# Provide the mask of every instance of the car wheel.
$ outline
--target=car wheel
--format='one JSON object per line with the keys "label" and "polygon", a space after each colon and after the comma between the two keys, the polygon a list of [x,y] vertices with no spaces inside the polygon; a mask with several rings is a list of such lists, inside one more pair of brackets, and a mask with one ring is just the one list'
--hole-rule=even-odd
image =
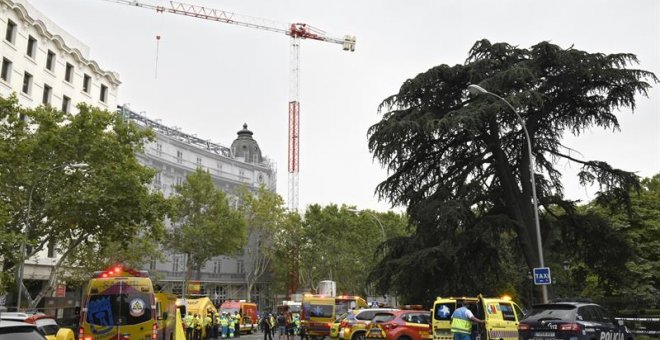
{"label": "car wheel", "polygon": [[352,336],[351,340],[364,340],[365,338],[365,333],[363,332],[357,332]]}

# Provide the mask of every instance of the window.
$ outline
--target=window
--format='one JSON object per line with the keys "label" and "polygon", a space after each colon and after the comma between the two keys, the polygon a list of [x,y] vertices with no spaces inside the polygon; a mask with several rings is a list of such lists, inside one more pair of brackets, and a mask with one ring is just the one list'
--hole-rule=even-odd
{"label": "window", "polygon": [[71,99],[69,97],[65,96],[63,96],[62,102],[62,106],[61,111],[65,112],[69,112]]}
{"label": "window", "polygon": [[239,274],[243,274],[244,272],[244,266],[243,261],[237,261],[237,273]]}
{"label": "window", "polygon": [[502,313],[504,321],[516,321],[516,318],[514,310],[511,304],[509,303],[500,303],[500,309]]}
{"label": "window", "polygon": [[100,90],[100,101],[105,103],[107,100],[107,90],[108,90],[107,86],[103,85],[101,85]]}
{"label": "window", "polygon": [[214,260],[214,266],[213,273],[220,273],[221,271],[222,266],[221,265],[222,261],[220,260]]}
{"label": "window", "polygon": [[155,176],[154,181],[155,184],[160,185],[161,183],[161,172],[157,172]]}
{"label": "window", "polygon": [[3,58],[2,66],[1,75],[0,74],[1,79],[7,82],[10,82],[11,73],[12,69],[12,63],[9,59]]}
{"label": "window", "polygon": [[451,316],[453,313],[455,309],[455,303],[447,303],[443,304],[439,304],[435,305],[435,309],[433,314],[435,319],[438,320],[451,320]]}
{"label": "window", "polygon": [[[104,306],[97,312],[89,311],[86,315],[86,322],[91,325],[96,325],[104,327],[120,325],[135,325],[147,322],[152,320],[152,309],[151,302],[153,298],[149,293],[128,292],[130,293],[118,294],[117,293],[89,295],[88,306]],[[141,304],[141,313],[135,313],[134,306],[136,303]]]}
{"label": "window", "polygon": [[157,262],[155,257],[151,257],[149,267],[150,270],[156,270],[156,266]]}
{"label": "window", "polygon": [[522,320],[525,316],[526,313],[521,310],[520,307],[516,304],[514,304],[514,309],[517,315],[518,320]]}
{"label": "window", "polygon": [[177,176],[176,179],[176,185],[180,186],[181,185],[183,184],[183,178],[181,176]]}
{"label": "window", "polygon": [[595,307],[595,309],[599,311],[601,318],[602,322],[607,323],[613,323],[613,320],[609,314],[606,310],[600,307]]}
{"label": "window", "polygon": [[30,35],[28,38],[27,46],[26,55],[34,59],[36,55],[37,47],[37,39]]}
{"label": "window", "polygon": [[162,154],[162,144],[158,143],[156,145],[156,151],[158,156],[161,156]]}
{"label": "window", "polygon": [[50,104],[51,100],[52,91],[52,87],[46,84],[44,84],[43,91],[42,104],[46,105]]}
{"label": "window", "polygon": [[72,83],[73,81],[74,66],[72,64],[68,63],[66,63],[65,76],[65,81]]}
{"label": "window", "polygon": [[46,68],[51,71],[54,71],[55,67],[55,56],[56,56],[54,52],[50,50],[49,49],[47,53],[46,64]]}
{"label": "window", "polygon": [[90,92],[91,78],[92,77],[87,74],[84,74],[83,79],[83,90],[85,93],[89,93]]}
{"label": "window", "polygon": [[202,159],[201,157],[197,157],[196,160],[196,164],[197,162],[198,167],[202,165]]}
{"label": "window", "polygon": [[17,27],[16,23],[8,19],[7,21],[7,25],[6,32],[5,40],[13,44],[14,44],[15,40],[16,33]]}
{"label": "window", "polygon": [[173,266],[172,268],[173,272],[179,272],[180,270],[180,256],[178,255],[174,255],[173,258]]}
{"label": "window", "polygon": [[26,72],[24,72],[24,75],[22,88],[22,92],[29,95],[31,94],[32,83],[33,77],[30,73]]}
{"label": "window", "polygon": [[178,150],[177,151],[177,163],[182,164],[183,162],[183,152]]}

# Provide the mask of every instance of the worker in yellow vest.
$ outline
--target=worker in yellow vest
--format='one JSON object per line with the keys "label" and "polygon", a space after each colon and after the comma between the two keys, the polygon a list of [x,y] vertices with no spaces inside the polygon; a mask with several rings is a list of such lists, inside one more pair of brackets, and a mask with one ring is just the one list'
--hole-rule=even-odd
{"label": "worker in yellow vest", "polygon": [[232,338],[234,337],[234,333],[236,324],[234,319],[231,315],[227,315],[228,322],[229,324],[228,329],[229,333],[229,337]]}
{"label": "worker in yellow vest", "polygon": [[211,337],[211,329],[212,319],[208,310],[207,313],[203,320],[203,325],[205,332],[205,336],[204,338],[206,339]]}
{"label": "worker in yellow vest", "polygon": [[228,329],[229,325],[228,318],[226,317],[226,313],[222,313],[224,314],[221,316],[220,322],[222,327],[222,338],[227,338],[228,333]]}
{"label": "worker in yellow vest", "polygon": [[193,334],[193,329],[192,325],[193,317],[192,315],[189,311],[183,319],[183,323],[185,328],[186,339],[188,340],[192,340]]}
{"label": "worker in yellow vest", "polygon": [[456,309],[453,313],[451,317],[451,331],[453,335],[454,340],[471,340],[472,326],[472,321],[483,324],[486,322],[475,317],[471,311],[467,308],[465,303],[463,303],[460,308]]}
{"label": "worker in yellow vest", "polygon": [[195,313],[193,320],[193,328],[194,326],[193,335],[193,340],[201,340],[202,326],[202,321],[199,315]]}
{"label": "worker in yellow vest", "polygon": [[234,315],[233,316],[235,323],[235,335],[236,337],[240,337],[240,331],[241,317],[238,311],[235,311]]}

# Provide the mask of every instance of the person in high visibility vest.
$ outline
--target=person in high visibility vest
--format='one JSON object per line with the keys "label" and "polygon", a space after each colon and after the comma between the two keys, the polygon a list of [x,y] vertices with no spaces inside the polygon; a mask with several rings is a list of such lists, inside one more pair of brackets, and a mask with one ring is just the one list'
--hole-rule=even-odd
{"label": "person in high visibility vest", "polygon": [[235,335],[236,337],[240,337],[240,329],[241,317],[238,311],[235,311],[234,315],[233,316],[235,324]]}
{"label": "person in high visibility vest", "polygon": [[480,319],[476,318],[471,311],[467,308],[465,303],[461,303],[461,307],[454,311],[451,317],[451,331],[453,335],[454,340],[471,340],[472,326],[472,321],[483,324],[485,324],[485,321]]}
{"label": "person in high visibility vest", "polygon": [[207,311],[207,313],[204,319],[205,338],[207,338],[211,337],[211,329],[212,319],[210,315],[210,311]]}
{"label": "person in high visibility vest", "polygon": [[229,324],[228,329],[229,333],[229,337],[232,338],[234,337],[235,327],[236,326],[235,319],[230,315],[228,315],[228,322]]}
{"label": "person in high visibility vest", "polygon": [[299,335],[300,331],[300,326],[301,324],[300,319],[298,314],[294,314],[293,319],[294,331],[294,335]]}
{"label": "person in high visibility vest", "polygon": [[185,327],[185,331],[186,337],[187,340],[192,340],[193,334],[193,327],[192,323],[193,317],[192,315],[189,311],[183,319],[183,323]]}
{"label": "person in high visibility vest", "polygon": [[202,322],[198,314],[195,314],[193,320],[193,340],[201,340],[201,332]]}
{"label": "person in high visibility vest", "polygon": [[227,318],[225,313],[224,312],[220,320],[220,321],[222,328],[222,338],[226,338],[228,334],[228,330],[229,324],[228,318]]}

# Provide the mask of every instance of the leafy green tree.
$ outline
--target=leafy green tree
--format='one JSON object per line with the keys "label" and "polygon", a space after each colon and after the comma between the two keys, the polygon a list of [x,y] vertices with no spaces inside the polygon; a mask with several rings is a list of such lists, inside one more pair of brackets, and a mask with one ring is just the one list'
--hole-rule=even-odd
{"label": "leafy green tree", "polygon": [[247,288],[246,293],[246,300],[251,302],[251,293],[255,284],[264,274],[268,268],[274,256],[274,235],[282,226],[285,216],[284,200],[275,192],[269,191],[262,185],[255,194],[251,192],[245,187],[240,188],[238,194],[241,203],[238,210],[243,214],[247,225],[247,243],[245,247],[245,263],[244,267],[246,284]]}
{"label": "leafy green tree", "polygon": [[303,250],[307,247],[302,218],[297,212],[286,211],[284,215],[282,224],[279,229],[275,232],[274,239],[274,256],[276,263],[270,265],[270,270],[273,278],[271,284],[274,291],[284,293],[288,298],[292,294],[297,292],[300,286],[300,275]]}
{"label": "leafy green tree", "polygon": [[[528,268],[539,267],[530,176],[535,175],[540,206],[547,212],[552,206],[565,211],[574,227],[581,228],[580,219],[574,208],[574,203],[563,198],[562,174],[556,167],[557,162],[570,162],[580,165],[579,180],[584,184],[598,184],[603,188],[596,199],[603,204],[629,204],[629,191],[639,188],[639,178],[632,172],[617,169],[602,161],[580,159],[560,143],[565,133],[578,135],[593,127],[616,130],[619,126],[616,113],[625,108],[635,109],[635,95],[644,95],[657,78],[653,73],[629,67],[637,63],[635,55],[590,53],[572,48],[565,49],[547,42],[542,42],[526,49],[503,43],[492,44],[486,40],[480,40],[472,48],[464,65],[438,65],[405,82],[398,93],[384,100],[378,111],[384,112],[383,119],[369,129],[369,147],[373,154],[389,171],[389,177],[376,188],[379,195],[394,204],[407,206],[411,222],[416,228],[415,234],[391,246],[392,252],[379,267],[403,273],[399,276],[379,275],[380,287],[420,292],[446,293],[436,282],[451,281],[476,291],[487,292],[495,287],[506,286],[509,277],[501,275],[511,269],[505,260],[523,258]],[[478,84],[508,100],[522,117],[532,145],[534,167],[532,175],[525,136],[516,115],[505,103],[489,95],[473,96],[467,90],[468,84]],[[545,234],[553,227],[545,214],[541,213],[541,226]],[[478,281],[460,273],[480,273]],[[403,274],[410,268],[417,268],[415,276]],[[484,280],[496,273],[497,283]],[[515,245],[511,251],[503,252],[509,244]],[[446,287],[452,294],[457,287]]]}
{"label": "leafy green tree", "polygon": [[[47,284],[35,298],[26,295],[29,306],[35,308],[43,296],[48,296],[61,276],[63,266],[98,269],[100,264],[98,254],[110,244],[116,244],[117,253],[127,252],[130,238],[125,235],[137,235],[157,240],[163,233],[163,220],[167,205],[161,194],[150,192],[147,186],[155,172],[139,164],[135,154],[141,151],[144,141],[152,137],[151,133],[126,122],[116,114],[83,105],[79,105],[79,113],[75,115],[60,112],[48,107],[41,107],[33,110],[20,108],[14,98],[0,99],[0,183],[3,201],[10,212],[11,219],[4,225],[2,242],[9,241],[1,246],[3,259],[3,272],[12,272],[24,257],[17,250],[22,242],[27,242],[27,258],[49,248],[59,254]],[[68,165],[86,162],[86,168],[72,169]]]}
{"label": "leafy green tree", "polygon": [[[631,206],[630,210],[619,207],[606,206],[596,203],[587,205],[586,209],[593,213],[611,221],[615,230],[624,235],[624,238],[632,244],[634,255],[625,263],[627,269],[624,283],[609,287],[607,295],[612,296],[619,307],[635,308],[639,309],[644,307],[651,308],[660,306],[660,289],[658,283],[660,279],[660,173],[650,178],[644,178],[641,182],[641,190],[637,192],[631,192]],[[608,248],[612,254],[610,260],[620,256],[620,251],[616,248],[616,244],[608,245]],[[608,284],[612,280],[609,276],[602,277],[602,270],[598,270],[598,282]],[[592,269],[588,262],[586,268]]]}
{"label": "leafy green tree", "polygon": [[[392,213],[378,213],[366,211],[360,214],[346,206],[329,205],[324,207],[317,205],[310,205],[307,209],[304,216],[300,262],[299,278],[302,285],[316,291],[320,280],[332,280],[337,282],[338,292],[365,295],[368,288],[367,275],[374,266],[379,255],[378,249],[384,243],[383,230],[386,239],[404,234],[407,223],[405,216]],[[379,223],[384,227],[381,231]]]}
{"label": "leafy green tree", "polygon": [[186,273],[185,280],[186,284],[191,279],[193,270],[199,270],[203,264],[213,257],[223,255],[231,255],[236,253],[246,244],[246,227],[244,218],[238,210],[231,208],[225,194],[214,186],[212,179],[209,173],[200,168],[188,175],[186,181],[180,185],[175,186],[175,195],[171,198],[173,209],[171,215],[173,225],[167,234],[167,245],[174,253],[182,253],[186,255]]}

